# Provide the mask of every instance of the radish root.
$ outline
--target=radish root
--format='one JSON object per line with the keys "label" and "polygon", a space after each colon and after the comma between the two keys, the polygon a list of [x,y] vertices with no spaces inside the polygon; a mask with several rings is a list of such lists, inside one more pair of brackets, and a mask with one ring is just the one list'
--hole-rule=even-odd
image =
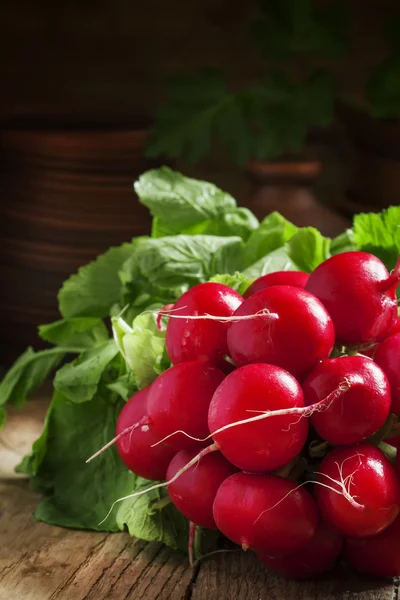
{"label": "radish root", "polygon": [[172,308],[168,308],[169,306],[173,307],[175,305],[167,305],[160,310],[156,311],[157,317],[157,322],[160,317],[167,316],[170,318],[190,320],[210,320],[223,323],[225,322],[232,323],[249,320],[253,320],[262,317],[268,317],[272,320],[280,319],[277,313],[272,313],[266,308],[262,309],[254,314],[238,316],[218,316],[207,313],[199,315],[193,315],[175,314],[175,312],[183,310],[187,307],[184,306],[176,309]]}
{"label": "radish root", "polygon": [[397,260],[396,264],[394,268],[387,279],[384,280],[378,284],[378,288],[381,292],[385,292],[397,287],[400,283],[400,255]]}
{"label": "radish root", "polygon": [[174,308],[174,304],[166,304],[162,309],[157,312],[156,313],[156,323],[158,331],[162,332],[165,328],[163,328],[162,321],[163,316],[165,316],[169,314]]}
{"label": "radish root", "polygon": [[89,458],[86,461],[86,463],[90,463],[94,459],[100,455],[120,439],[128,433],[132,434],[133,431],[140,427],[148,427],[149,423],[149,419],[145,416],[138,422],[133,425],[126,428],[96,452]]}
{"label": "radish root", "polygon": [[230,423],[218,429],[205,438],[195,438],[181,430],[172,433],[156,443],[153,446],[163,443],[172,437],[179,433],[183,434],[190,439],[200,442],[205,442],[212,438],[216,435],[231,428],[263,420],[270,417],[281,416],[298,415],[300,419],[304,417],[308,417],[317,412],[322,412],[329,409],[333,402],[342,397],[354,384],[350,382],[346,377],[337,388],[325,398],[318,402],[305,407],[296,407],[284,409],[264,411],[257,411],[249,410],[246,412],[254,412],[261,413],[256,416]]}
{"label": "radish root", "polygon": [[166,487],[171,484],[175,481],[185,472],[198,462],[202,458],[207,455],[211,453],[219,450],[218,444],[214,443],[207,447],[202,450],[173,476],[170,480],[150,486],[149,488],[142,490],[118,499],[113,503],[110,509],[105,517],[99,524],[100,525],[104,523],[110,515],[116,504],[120,502],[138,497],[142,495],[161,488]]}
{"label": "radish root", "polygon": [[[278,506],[288,497],[299,489],[308,484],[315,484],[330,490],[339,495],[342,495],[355,509],[363,509],[365,506],[357,502],[354,496],[351,495],[350,488],[353,482],[354,475],[359,469],[361,465],[360,457],[363,456],[358,453],[342,461],[344,462],[340,465],[336,462],[339,474],[339,480],[334,479],[328,475],[317,471],[313,472],[317,475],[323,476],[339,487],[339,489],[335,488],[330,485],[314,480],[308,480],[298,485],[298,486],[291,490],[276,503],[262,512],[255,521],[254,524],[267,512],[272,510]],[[344,478],[343,475],[343,467],[346,461],[354,458],[359,457],[359,465],[353,472]]]}
{"label": "radish root", "polygon": [[[339,481],[332,478],[326,474],[316,471],[315,474],[325,477],[340,487],[340,491],[332,489],[335,492],[343,495],[348,502],[355,508],[360,509],[365,507],[356,501],[355,497],[351,495],[350,490],[351,484],[352,486],[354,476],[361,466],[361,462],[360,457],[365,455],[357,453],[356,454],[344,460],[340,466],[336,461],[335,463],[338,469],[339,477]],[[344,478],[343,475],[343,467],[346,462],[351,459],[356,458],[354,457],[358,457],[359,461],[358,467],[350,474]],[[321,485],[321,482],[314,482],[317,484]]]}

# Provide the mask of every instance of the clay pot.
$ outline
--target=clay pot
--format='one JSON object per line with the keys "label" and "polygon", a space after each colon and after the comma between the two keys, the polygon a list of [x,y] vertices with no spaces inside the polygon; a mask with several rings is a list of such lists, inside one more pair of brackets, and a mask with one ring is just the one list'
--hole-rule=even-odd
{"label": "clay pot", "polygon": [[400,196],[400,119],[386,120],[373,119],[368,113],[345,104],[341,104],[338,108],[338,115],[345,128],[346,133],[353,146],[354,153],[353,160],[353,171],[347,193],[347,199],[337,206],[343,213],[349,215],[364,211],[379,211],[391,205],[398,205]]}
{"label": "clay pot", "polygon": [[147,134],[144,129],[126,131],[104,130],[3,131],[0,136],[0,150],[2,158],[1,194],[2,198],[0,240],[2,259],[0,266],[2,293],[0,297],[0,326],[2,337],[0,364],[8,364],[29,344],[39,347],[36,329],[38,325],[58,318],[57,293],[63,281],[72,273],[111,246],[118,245],[150,230],[151,219],[148,210],[139,203],[131,184],[145,169],[156,165],[143,158],[143,150]]}
{"label": "clay pot", "polygon": [[278,211],[286,218],[298,226],[313,226],[319,229],[325,235],[334,236],[342,232],[349,225],[348,221],[326,206],[321,204],[317,199],[313,189],[314,184],[320,175],[322,168],[322,161],[317,158],[300,157],[294,158],[288,158],[278,161],[268,162],[252,161],[246,164],[246,172],[252,183],[253,188],[251,197],[247,206],[261,219],[273,211]]}
{"label": "clay pot", "polygon": [[275,161],[258,161],[254,160],[247,163],[246,168],[247,173],[256,181],[264,182],[269,181],[276,183],[286,183],[289,181],[295,184],[308,184],[314,181],[319,175],[321,171],[321,161],[316,159],[303,160],[299,159],[290,159]]}

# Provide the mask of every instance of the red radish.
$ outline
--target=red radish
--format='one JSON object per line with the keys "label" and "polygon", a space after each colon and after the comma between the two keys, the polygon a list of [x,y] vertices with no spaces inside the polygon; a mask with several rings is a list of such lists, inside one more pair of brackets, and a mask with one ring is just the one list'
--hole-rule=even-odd
{"label": "red radish", "polygon": [[228,354],[227,341],[227,330],[229,323],[210,319],[183,319],[184,316],[198,317],[206,314],[219,317],[231,317],[239,305],[243,302],[243,298],[235,291],[227,286],[217,283],[209,282],[196,285],[181,296],[174,306],[169,318],[166,334],[166,345],[168,356],[173,364],[178,364],[185,361],[201,360],[219,367],[224,356]]}
{"label": "red radish", "polygon": [[[208,426],[211,432],[215,432],[226,425],[252,417],[254,413],[304,406],[302,390],[296,379],[280,367],[264,364],[252,364],[237,369],[227,376],[215,392],[209,407]],[[275,416],[268,419],[248,423],[213,434],[213,438],[226,458],[240,469],[247,471],[260,473],[274,470],[285,465],[298,455],[306,441],[308,430],[308,420],[295,415]]]}
{"label": "red radish", "polygon": [[391,335],[392,335],[396,333],[400,333],[400,316],[398,316],[394,326],[391,331]]}
{"label": "red radish", "polygon": [[272,286],[279,285],[287,285],[295,287],[304,288],[308,280],[309,274],[298,271],[277,271],[260,277],[252,283],[244,294],[244,298],[248,298],[255,293]]}
{"label": "red radish", "polygon": [[[198,526],[210,529],[217,529],[213,514],[213,504],[218,488],[225,479],[237,471],[218,451],[205,456],[167,487],[171,500],[181,513]],[[170,464],[167,471],[167,480],[173,479],[176,473],[194,458],[198,451],[182,450],[175,455]]]}
{"label": "red radish", "polygon": [[[371,347],[371,345],[366,347],[367,348],[360,347],[359,352],[364,355],[374,359],[375,355],[375,353],[379,345],[378,343],[374,343]],[[391,330],[387,336],[383,341],[385,341],[388,337],[398,333],[400,333],[400,317],[397,317],[397,319],[394,326]]]}
{"label": "red radish", "polygon": [[[190,361],[172,367],[158,376],[151,386],[147,403],[149,425],[153,428],[156,435],[161,439],[181,430],[194,438],[205,438],[209,433],[207,422],[207,418],[210,401],[215,391],[224,378],[224,374],[218,369],[198,361]],[[168,444],[177,450],[198,448],[206,444],[194,441],[180,432],[168,439]]]}
{"label": "red radish", "polygon": [[400,493],[400,485],[395,469],[380,449],[370,444],[365,443],[355,446],[335,449],[322,460],[317,476],[317,484],[315,488],[315,496],[324,518],[329,524],[345,535],[353,537],[364,537],[376,535],[382,531],[392,523],[399,513]]}
{"label": "red radish", "polygon": [[319,300],[305,290],[288,286],[272,286],[251,296],[243,302],[233,316],[256,315],[252,320],[231,322],[228,332],[228,345],[230,355],[237,366],[253,363],[268,363],[282,367],[299,379],[320,360],[328,357],[333,349],[335,334],[331,318]]}
{"label": "red radish", "polygon": [[394,522],[377,536],[359,539],[353,538],[349,538],[346,540],[344,556],[350,566],[360,572],[370,576],[389,578],[400,576],[400,516]]}
{"label": "red radish", "polygon": [[[317,410],[322,410],[346,392],[349,388],[349,384],[342,381],[334,391],[316,405],[304,406],[297,406],[274,410],[246,409],[246,412],[256,412],[256,416],[249,417],[245,419],[231,421],[203,439],[189,437],[190,441],[202,444],[212,438],[216,440],[222,436],[222,449],[217,441],[204,448],[185,465],[170,479],[164,483],[159,483],[148,488],[119,499],[115,502],[139,496],[143,494],[172,484],[202,458],[207,455],[220,450],[222,454],[230,456],[234,451],[232,444],[226,436],[226,432],[231,428],[237,431],[245,426],[273,418],[288,418],[296,417],[298,421],[292,421],[287,424],[286,432],[303,422],[302,419],[309,416]],[[264,394],[268,395],[268,391],[278,392],[282,395],[286,393],[291,402],[299,400],[298,393],[302,394],[299,384],[290,374],[279,368],[272,365],[250,365],[237,370],[229,376],[233,381],[238,378],[237,371],[249,373],[251,368],[256,372],[259,371],[259,379],[262,383],[262,373],[267,374],[266,380],[271,384],[264,387]],[[257,459],[249,452],[248,441],[251,436],[244,440],[244,445],[237,460],[237,466],[245,464],[247,469],[252,468],[267,468],[283,460],[284,453],[288,450],[282,448],[280,437],[276,431],[272,431],[273,441],[272,445],[261,442],[259,430],[257,436],[258,442],[249,448],[259,453],[262,457]],[[218,409],[223,411],[225,405],[229,404],[230,399],[225,389],[225,394],[220,395],[221,404],[214,412],[213,418],[218,418]],[[176,431],[166,436],[162,440],[170,439],[177,434],[184,435],[184,431]],[[238,408],[243,403],[243,395],[238,395]],[[298,436],[299,430],[294,430],[295,443],[299,443]],[[279,450],[278,457],[274,456],[272,450]],[[240,435],[230,438],[240,441]],[[270,377],[271,373],[276,376]]]}
{"label": "red radish", "polygon": [[306,405],[312,405],[327,397],[343,380],[347,380],[350,386],[343,396],[333,402],[323,410],[314,412],[311,417],[312,424],[323,439],[334,445],[347,445],[357,443],[366,439],[381,428],[389,415],[391,404],[391,396],[389,383],[382,369],[371,360],[361,356],[346,356],[338,358],[328,359],[321,362],[310,372],[302,386]]}
{"label": "red radish", "polygon": [[375,351],[374,360],[382,369],[385,373],[389,381],[392,395],[392,404],[391,411],[398,416],[400,416],[400,333],[395,333],[384,340]]}
{"label": "red radish", "polygon": [[254,475],[242,473],[236,473],[225,480],[218,489],[214,504],[214,516],[217,526],[224,535],[234,542],[241,545],[245,549],[250,548],[260,553],[279,554],[289,553],[305,545],[312,537],[316,530],[318,522],[318,512],[312,497],[304,488],[281,477],[270,475]]}
{"label": "red radish", "polygon": [[331,257],[319,265],[312,273],[306,285],[306,289],[320,299],[333,319],[337,340],[344,345],[360,345],[364,343],[380,341],[390,332],[396,322],[397,316],[396,288],[400,282],[400,259],[391,275],[381,261],[373,255],[363,252],[344,252]]}
{"label": "red radish", "polygon": [[343,543],[343,539],[341,535],[325,523],[321,521],[313,537],[303,546],[292,553],[281,556],[270,556],[263,554],[257,554],[261,561],[270,569],[280,575],[289,578],[306,580],[318,577],[331,569],[334,565],[342,549]]}
{"label": "red radish", "polygon": [[[374,356],[377,349],[379,345],[379,343],[375,343],[371,345],[367,345],[366,349],[361,346],[359,349],[359,352],[364,355],[374,359]],[[400,317],[397,317],[397,319],[394,326],[390,331],[385,337],[383,341],[385,341],[388,337],[398,333],[400,333]]]}
{"label": "red radish", "polygon": [[180,450],[203,447],[210,436],[207,424],[208,408],[214,392],[225,376],[223,372],[216,368],[199,361],[190,361],[171,367],[160,375],[148,389],[147,406],[147,412],[139,421],[131,423],[117,434],[115,438],[110,441],[89,458],[86,462],[90,462],[115,443],[122,437],[140,428],[145,431],[144,427],[151,429],[154,435],[159,440],[156,444],[164,443],[164,438],[168,438],[168,446],[176,450]]}
{"label": "red radish", "polygon": [[176,451],[193,448],[202,448],[210,437],[207,425],[208,410],[212,395],[225,376],[221,370],[199,361],[190,361],[171,367],[160,375],[148,389],[147,406],[147,412],[136,422],[132,422],[118,433],[115,438],[110,441],[89,458],[86,462],[90,462],[119,440],[139,428],[143,431],[150,428],[156,440],[154,444],[160,444],[165,442],[164,438],[168,438],[168,445]]}
{"label": "red radish", "polygon": [[148,425],[139,426],[133,430],[131,426],[141,421],[147,414],[147,398],[151,387],[147,387],[134,395],[123,407],[117,421],[116,430],[117,437],[126,430],[125,435],[120,436],[116,442],[118,453],[125,465],[138,476],[151,480],[165,480],[167,469],[176,451],[166,444],[153,445],[161,440]]}

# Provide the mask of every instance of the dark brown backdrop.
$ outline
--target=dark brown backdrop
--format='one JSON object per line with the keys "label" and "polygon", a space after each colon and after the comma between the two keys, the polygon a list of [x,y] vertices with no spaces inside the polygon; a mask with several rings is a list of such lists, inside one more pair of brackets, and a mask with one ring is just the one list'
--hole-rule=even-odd
{"label": "dark brown backdrop", "polygon": [[[226,70],[233,83],[239,84],[263,75],[265,65],[259,50],[250,43],[246,33],[249,20],[256,14],[255,2],[239,0],[114,0],[88,0],[63,3],[25,0],[4,0],[0,5],[0,55],[1,79],[0,108],[0,283],[2,290],[0,297],[0,364],[9,363],[27,343],[36,343],[36,325],[57,318],[56,293],[62,281],[80,265],[111,245],[148,230],[148,214],[135,203],[131,181],[150,164],[142,159],[143,142],[142,128],[148,124],[162,99],[163,82],[166,76],[180,69],[192,69],[205,65],[219,66]],[[351,94],[359,96],[364,76],[385,52],[385,46],[377,38],[376,31],[395,0],[349,0],[353,16],[351,56],[336,68],[339,80]],[[196,167],[178,164],[186,173],[210,179],[232,192],[242,204],[249,201],[250,187],[243,172],[217,156]],[[342,171],[339,158],[333,157],[329,163],[330,181],[340,180]],[[285,195],[273,192],[272,196],[279,206]]]}

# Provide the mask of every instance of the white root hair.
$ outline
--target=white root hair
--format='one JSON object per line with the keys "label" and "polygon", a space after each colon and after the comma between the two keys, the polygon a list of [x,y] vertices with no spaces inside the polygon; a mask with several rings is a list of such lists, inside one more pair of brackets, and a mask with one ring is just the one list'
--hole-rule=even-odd
{"label": "white root hair", "polygon": [[166,487],[174,482],[184,473],[193,466],[197,464],[203,457],[211,453],[219,450],[219,446],[215,443],[207,447],[202,450],[173,476],[170,480],[153,485],[147,488],[120,498],[115,501],[114,502],[103,520],[98,524],[100,525],[104,523],[108,518],[113,510],[116,504],[126,500],[132,499],[138,497],[142,495],[161,488]]}
{"label": "white root hair", "polygon": [[[337,494],[342,496],[355,508],[359,510],[364,508],[365,506],[356,501],[356,496],[351,495],[350,488],[353,483],[354,476],[361,466],[361,458],[362,454],[356,452],[356,454],[346,458],[340,466],[339,463],[335,462],[339,473],[339,480],[337,480],[324,473],[317,471],[313,472],[317,475],[325,477],[334,484],[340,488],[338,489],[320,481],[308,480],[300,484],[286,494],[276,503],[272,506],[264,510],[257,518],[254,523],[254,524],[267,512],[272,510],[278,506],[288,497],[299,489],[308,484],[312,484],[319,485]],[[354,458],[359,457],[359,464],[353,472],[344,478],[343,475],[343,465],[349,460]]]}
{"label": "white root hair", "polygon": [[195,441],[201,442],[205,442],[212,438],[216,435],[226,430],[242,425],[263,420],[270,417],[295,415],[299,416],[299,420],[305,417],[309,417],[316,412],[323,412],[329,409],[334,402],[341,397],[351,388],[352,384],[347,378],[345,378],[334,391],[325,398],[318,402],[305,407],[296,407],[284,409],[263,411],[257,411],[248,409],[247,412],[255,412],[260,413],[255,416],[230,423],[216,430],[205,438],[194,438],[182,430],[178,430],[170,434],[154,444],[153,446],[163,443],[172,437],[180,433]]}

